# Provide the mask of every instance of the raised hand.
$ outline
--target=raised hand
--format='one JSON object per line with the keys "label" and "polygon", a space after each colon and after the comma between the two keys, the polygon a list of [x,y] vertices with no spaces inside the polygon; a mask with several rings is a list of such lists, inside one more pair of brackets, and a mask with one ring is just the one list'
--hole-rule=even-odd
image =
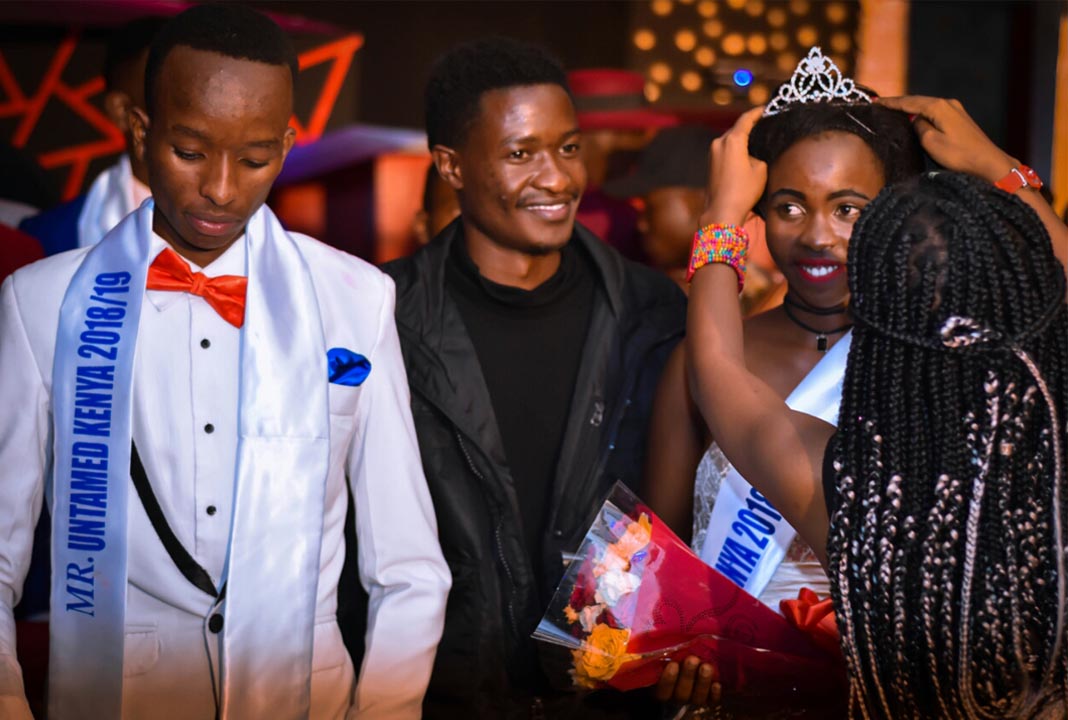
{"label": "raised hand", "polygon": [[766,182],[767,168],[765,163],[750,156],[748,149],[750,132],[763,113],[763,106],[757,106],[742,114],[731,129],[712,142],[709,163],[708,197],[705,210],[702,214],[700,222],[702,226],[714,223],[728,223],[741,225],[749,212],[762,196]]}
{"label": "raised hand", "polygon": [[914,126],[923,147],[934,160],[947,169],[968,173],[994,183],[1020,163],[993,143],[969,115],[959,101],[925,96],[902,96],[877,99],[878,104],[914,115]]}
{"label": "raised hand", "polygon": [[[903,96],[877,99],[876,103],[915,115],[914,125],[922,146],[937,163],[950,170],[966,172],[994,184],[1021,163],[994,144],[968,114],[958,100],[921,96]],[[1041,195],[1033,188],[1022,188],[1016,195],[1036,211],[1049,233],[1055,254],[1068,270],[1068,229]]]}

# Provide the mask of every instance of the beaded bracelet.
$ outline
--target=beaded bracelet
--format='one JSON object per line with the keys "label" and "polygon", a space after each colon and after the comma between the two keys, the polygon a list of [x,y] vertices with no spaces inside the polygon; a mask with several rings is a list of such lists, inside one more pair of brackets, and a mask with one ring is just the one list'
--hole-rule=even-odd
{"label": "beaded bracelet", "polygon": [[690,281],[697,270],[709,263],[720,263],[727,264],[735,270],[738,278],[738,290],[740,294],[743,288],[749,239],[746,231],[742,226],[731,224],[711,224],[701,228],[695,235],[686,280]]}

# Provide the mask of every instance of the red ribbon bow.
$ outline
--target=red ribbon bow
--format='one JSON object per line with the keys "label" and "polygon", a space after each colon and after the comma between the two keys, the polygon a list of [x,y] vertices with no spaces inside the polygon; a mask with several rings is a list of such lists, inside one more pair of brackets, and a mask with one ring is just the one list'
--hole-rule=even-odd
{"label": "red ribbon bow", "polygon": [[170,248],[166,248],[156,258],[148,270],[146,289],[156,290],[187,292],[201,297],[225,320],[236,327],[241,328],[244,320],[247,277],[227,275],[210,278],[199,272],[193,273],[183,259]]}
{"label": "red ribbon bow", "polygon": [[833,603],[830,597],[821,601],[816,593],[808,588],[801,588],[796,600],[785,599],[780,602],[780,609],[785,618],[793,625],[810,637],[820,647],[836,656],[840,656],[841,651]]}

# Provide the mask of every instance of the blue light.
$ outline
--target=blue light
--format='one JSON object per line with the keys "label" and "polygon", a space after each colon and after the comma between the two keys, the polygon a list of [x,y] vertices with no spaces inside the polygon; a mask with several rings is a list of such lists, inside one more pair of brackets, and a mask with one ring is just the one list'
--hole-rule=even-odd
{"label": "blue light", "polygon": [[738,69],[733,74],[733,80],[736,85],[740,87],[747,87],[753,82],[753,76],[752,72],[746,69]]}

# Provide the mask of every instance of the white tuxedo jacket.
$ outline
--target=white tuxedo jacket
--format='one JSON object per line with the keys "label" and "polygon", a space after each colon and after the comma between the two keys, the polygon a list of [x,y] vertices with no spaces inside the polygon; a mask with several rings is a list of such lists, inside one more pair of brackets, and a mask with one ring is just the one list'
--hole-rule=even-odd
{"label": "white tuxedo jacket", "polygon": [[[436,521],[423,474],[409,407],[409,394],[394,321],[394,293],[392,280],[365,262],[307,237],[293,234],[313,276],[327,348],[343,347],[365,355],[373,365],[369,377],[358,388],[329,384],[330,445],[311,678],[311,718],[418,718],[442,625],[450,578],[437,541]],[[12,616],[28,567],[35,524],[52,474],[51,382],[59,309],[70,280],[89,248],[53,256],[21,269],[3,283],[0,300],[0,717],[20,717],[25,707]],[[149,304],[154,291],[144,300],[134,368],[133,434],[152,485],[173,531],[192,556],[218,580],[226,553],[226,533],[211,535],[208,515],[224,517],[227,528],[231,498],[197,497],[182,475],[198,461],[186,439],[201,431],[200,417],[180,417],[196,405],[187,399],[207,383],[216,395],[205,400],[237,412],[237,358],[227,356],[208,366],[195,353],[206,353],[196,325],[205,323],[201,298],[182,294],[167,302],[185,309],[175,328],[189,325],[192,348],[153,346],[145,325],[166,308]],[[218,673],[217,641],[205,624],[214,600],[185,579],[171,561],[131,486],[128,516],[129,548],[123,702],[124,718],[201,719],[213,716],[212,676]],[[346,481],[351,488],[356,508],[360,577],[370,596],[366,652],[358,683],[335,620],[338,579],[344,557],[343,526],[346,513]],[[237,447],[224,418],[214,438]]]}

